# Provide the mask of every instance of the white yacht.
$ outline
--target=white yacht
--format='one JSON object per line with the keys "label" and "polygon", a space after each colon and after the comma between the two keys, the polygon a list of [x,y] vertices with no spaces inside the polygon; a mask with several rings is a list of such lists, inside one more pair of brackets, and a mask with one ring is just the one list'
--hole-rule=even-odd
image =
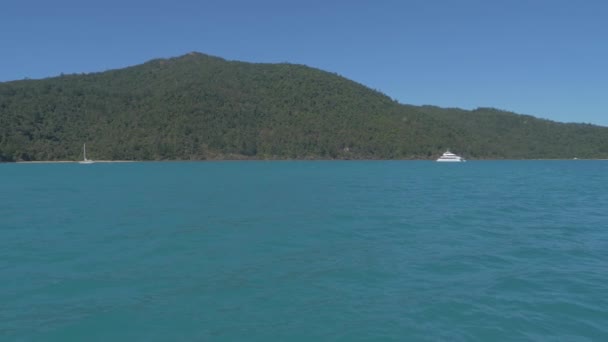
{"label": "white yacht", "polygon": [[81,164],[90,164],[94,163],[94,161],[86,158],[86,144],[84,144],[83,147],[83,155],[84,159],[81,161],[78,162]]}
{"label": "white yacht", "polygon": [[463,162],[467,161],[463,158],[447,150],[444,154],[435,161],[439,162]]}

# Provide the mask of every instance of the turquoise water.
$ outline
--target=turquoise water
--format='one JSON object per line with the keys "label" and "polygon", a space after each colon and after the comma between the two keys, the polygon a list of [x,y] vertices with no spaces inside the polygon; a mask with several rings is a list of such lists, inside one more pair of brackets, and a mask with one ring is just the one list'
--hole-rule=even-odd
{"label": "turquoise water", "polygon": [[563,340],[567,341],[608,340],[608,161],[475,161],[462,164],[443,164],[421,161],[286,161],[282,162],[217,162],[92,164],[0,164],[0,341],[187,341],[210,340],[284,341],[429,340]]}

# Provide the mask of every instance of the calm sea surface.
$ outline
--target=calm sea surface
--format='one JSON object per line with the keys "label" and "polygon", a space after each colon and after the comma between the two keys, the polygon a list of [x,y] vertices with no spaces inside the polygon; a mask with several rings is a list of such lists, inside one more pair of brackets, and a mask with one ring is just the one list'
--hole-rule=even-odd
{"label": "calm sea surface", "polygon": [[0,341],[188,341],[213,340],[280,341],[433,340],[466,341],[521,340],[608,341],[608,161],[473,161],[458,165],[418,161],[287,161],[279,162],[229,162],[78,164],[0,164]]}

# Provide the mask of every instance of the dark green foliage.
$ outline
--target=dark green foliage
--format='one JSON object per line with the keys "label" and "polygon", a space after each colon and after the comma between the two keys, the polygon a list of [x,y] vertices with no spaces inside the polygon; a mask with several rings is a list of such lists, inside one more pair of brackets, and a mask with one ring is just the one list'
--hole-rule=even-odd
{"label": "dark green foliage", "polygon": [[95,159],[145,160],[272,158],[338,158],[345,159],[378,158],[389,159],[434,158],[447,148],[471,158],[608,158],[608,128],[582,124],[563,124],[491,109],[464,110],[402,105],[382,94],[339,76],[301,65],[232,62],[198,53],[192,53],[178,58],[156,60],[130,68],[86,75],[64,75],[55,78],[0,83],[0,161],[39,160],[74,160],[82,158],[82,143],[87,143],[89,157]]}

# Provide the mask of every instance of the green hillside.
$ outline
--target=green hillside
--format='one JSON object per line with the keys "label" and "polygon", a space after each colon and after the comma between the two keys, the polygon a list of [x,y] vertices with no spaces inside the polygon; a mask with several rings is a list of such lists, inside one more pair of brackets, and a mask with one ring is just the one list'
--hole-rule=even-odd
{"label": "green hillside", "polygon": [[491,109],[464,110],[399,104],[383,94],[332,73],[300,65],[284,64],[257,64],[229,61],[197,53],[192,53],[178,58],[153,60],[142,65],[94,74],[69,75],[39,80],[28,80],[0,83],[0,161],[39,160],[76,160],[82,158],[82,144],[86,142],[89,157],[97,159],[144,160],[166,160],[264,158],[342,158],[346,159],[373,158],[389,159],[434,158],[447,148],[471,158],[608,158],[608,128],[583,124],[563,124]]}

